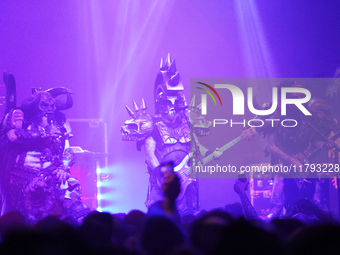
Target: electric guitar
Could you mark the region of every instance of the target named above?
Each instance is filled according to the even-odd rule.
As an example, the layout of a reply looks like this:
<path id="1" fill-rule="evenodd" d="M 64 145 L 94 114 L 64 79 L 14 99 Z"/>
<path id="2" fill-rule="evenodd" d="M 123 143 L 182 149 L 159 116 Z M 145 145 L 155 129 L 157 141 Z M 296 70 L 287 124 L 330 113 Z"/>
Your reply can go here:
<path id="1" fill-rule="evenodd" d="M 298 185 L 299 187 L 301 183 L 301 179 L 309 178 L 308 177 L 311 171 L 305 168 L 305 164 L 313 164 L 313 160 L 314 159 L 323 151 L 327 149 L 331 149 L 328 146 L 329 142 L 327 141 L 326 141 L 314 150 L 310 152 L 311 151 L 305 151 L 304 153 L 293 156 L 295 158 L 299 160 L 303 165 L 302 169 L 300 169 L 300 168 L 296 170 L 296 174 L 294 171 L 294 174 L 297 178 Z M 340 137 L 340 130 L 339 130 L 331 137 L 329 139 L 331 142 L 336 140 L 336 139 Z M 326 164 L 321 164 L 324 168 Z M 314 163 L 316 166 L 317 164 L 318 163 Z"/>
<path id="2" fill-rule="evenodd" d="M 181 163 L 174 168 L 174 172 L 177 174 L 181 181 L 181 188 L 179 196 L 178 195 L 177 200 L 180 200 L 184 195 L 187 187 L 192 183 L 196 182 L 196 179 L 192 178 L 190 178 L 190 157 L 188 154 L 182 161 Z M 219 148 L 219 151 L 223 153 L 225 151 L 244 139 L 248 139 L 255 134 L 255 130 L 254 128 L 250 128 L 248 129 L 243 131 L 241 135 Z M 209 162 L 214 159 L 213 153 L 212 153 L 202 159 L 202 162 L 197 163 L 201 166 Z"/>
<path id="3" fill-rule="evenodd" d="M 311 163 L 312 160 L 320 153 L 324 150 L 328 148 L 327 146 L 328 142 L 327 141 L 318 147 L 312 152 L 302 160 L 302 162 L 307 164 Z M 339 130 L 330 138 L 329 139 L 329 140 L 334 141 L 338 138 L 340 137 L 340 130 Z"/>

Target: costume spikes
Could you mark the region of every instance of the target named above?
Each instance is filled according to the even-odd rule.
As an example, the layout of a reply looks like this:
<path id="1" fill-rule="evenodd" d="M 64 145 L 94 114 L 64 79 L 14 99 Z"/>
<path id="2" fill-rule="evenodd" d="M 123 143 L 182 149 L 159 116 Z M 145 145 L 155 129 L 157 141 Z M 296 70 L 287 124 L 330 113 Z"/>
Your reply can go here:
<path id="1" fill-rule="evenodd" d="M 192 107 L 195 107 L 195 96 L 194 94 L 190 103 L 191 108 Z"/>
<path id="2" fill-rule="evenodd" d="M 130 116 L 134 118 L 134 114 L 135 115 L 133 111 L 126 105 L 127 106 L 125 106 L 127 111 L 129 115 Z"/>
<path id="3" fill-rule="evenodd" d="M 133 101 L 135 110 L 138 111 L 139 109 L 134 99 Z"/>
<path id="4" fill-rule="evenodd" d="M 160 68 L 161 70 L 163 66 L 163 59 L 161 57 Z"/>
<path id="5" fill-rule="evenodd" d="M 55 101 L 56 109 L 59 110 L 66 110 L 72 107 L 73 105 L 73 100 L 70 94 L 67 94 L 67 97 L 66 102 L 61 102 L 63 101 L 57 100 Z"/>
<path id="6" fill-rule="evenodd" d="M 177 71 L 176 66 L 175 59 L 174 59 L 171 64 L 168 71 L 171 75 L 175 74 Z"/>
<path id="7" fill-rule="evenodd" d="M 180 78 L 179 73 L 176 73 L 169 81 L 169 85 L 173 87 L 174 87 L 179 84 Z"/>
<path id="8" fill-rule="evenodd" d="M 144 98 L 142 98 L 141 106 L 140 109 L 143 110 L 147 109 L 146 106 Z"/>
<path id="9" fill-rule="evenodd" d="M 171 64 L 171 61 L 170 54 L 169 52 L 165 61 L 165 64 L 168 68 Z"/>
<path id="10" fill-rule="evenodd" d="M 49 93 L 50 93 L 53 98 L 55 98 L 60 95 L 67 94 L 71 94 L 71 91 L 69 89 L 62 87 L 58 87 L 54 88 L 51 88 L 45 91 Z M 38 89 L 35 91 L 39 91 Z"/>

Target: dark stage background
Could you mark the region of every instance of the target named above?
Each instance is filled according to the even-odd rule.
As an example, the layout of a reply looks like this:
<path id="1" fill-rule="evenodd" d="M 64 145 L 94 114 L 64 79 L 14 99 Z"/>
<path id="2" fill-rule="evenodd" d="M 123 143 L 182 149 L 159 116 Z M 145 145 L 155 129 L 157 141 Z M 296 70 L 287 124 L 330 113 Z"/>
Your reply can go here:
<path id="1" fill-rule="evenodd" d="M 127 212 L 135 207 L 144 211 L 148 177 L 144 161 L 144 152 L 137 152 L 134 143 L 121 141 L 120 127 L 128 117 L 124 105 L 132 106 L 132 98 L 139 104 L 141 99 L 145 98 L 149 113 L 154 114 L 153 95 L 153 86 L 161 58 L 166 56 L 168 52 L 174 57 L 185 86 L 189 87 L 190 78 L 245 77 L 332 77 L 336 67 L 340 65 L 340 1 L 290 1 L 284 0 L 240 1 L 214 1 L 166 0 L 162 1 L 128 0 L 115 1 L 103 0 L 46 1 L 40 0 L 21 1 L 0 0 L 0 70 L 7 70 L 16 76 L 18 104 L 29 95 L 32 87 L 47 88 L 61 86 L 69 88 L 74 92 L 74 107 L 66 112 L 67 117 L 74 119 L 101 119 L 108 129 L 106 138 L 103 126 L 98 127 L 98 135 L 86 126 L 74 125 L 72 146 L 80 145 L 88 150 L 103 153 L 106 140 L 108 153 L 108 169 L 101 169 L 106 175 L 101 186 L 103 211 Z M 233 190 L 233 179 L 205 179 L 200 182 L 201 208 L 208 209 L 239 201 Z M 231 157 L 241 162 L 268 162 L 263 152 L 265 140 L 257 136 L 248 142 L 244 141 L 225 153 L 225 158 Z M 234 130 L 225 137 L 219 140 L 221 144 L 211 143 L 217 139 L 205 139 L 201 142 L 211 149 L 222 145 L 239 135 L 240 130 Z M 271 99 L 265 97 L 270 91 L 268 85 L 255 87 L 255 93 L 260 95 L 260 104 Z M 101 168 L 105 167 L 105 160 L 101 159 Z M 189 102 L 189 89 L 185 95 Z M 322 94 L 323 88 L 317 89 Z"/>

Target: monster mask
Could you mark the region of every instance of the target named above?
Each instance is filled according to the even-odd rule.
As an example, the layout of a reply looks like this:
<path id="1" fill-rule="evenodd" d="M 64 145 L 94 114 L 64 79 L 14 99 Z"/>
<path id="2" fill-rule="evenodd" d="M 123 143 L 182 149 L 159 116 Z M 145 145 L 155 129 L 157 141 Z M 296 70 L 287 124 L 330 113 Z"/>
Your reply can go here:
<path id="1" fill-rule="evenodd" d="M 33 119 L 35 123 L 39 124 L 44 116 L 48 118 L 54 119 L 56 113 L 62 110 L 66 110 L 72 107 L 73 101 L 71 96 L 71 92 L 65 88 L 60 87 L 56 88 L 49 89 L 45 91 L 35 91 L 32 96 L 26 99 L 22 102 L 21 107 L 24 113 L 26 121 L 30 122 Z M 66 101 L 62 101 L 56 98 L 61 94 L 66 94 Z"/>
<path id="2" fill-rule="evenodd" d="M 134 102 L 135 112 L 131 110 L 127 105 L 126 107 L 128 114 L 133 118 L 124 122 L 126 123 L 121 128 L 121 132 L 123 136 L 123 141 L 135 141 L 139 142 L 144 140 L 145 139 L 147 135 L 151 133 L 153 127 L 153 123 L 152 119 L 150 115 L 146 113 L 146 107 L 144 99 L 142 99 L 141 107 L 139 108 L 136 103 L 137 102 Z"/>

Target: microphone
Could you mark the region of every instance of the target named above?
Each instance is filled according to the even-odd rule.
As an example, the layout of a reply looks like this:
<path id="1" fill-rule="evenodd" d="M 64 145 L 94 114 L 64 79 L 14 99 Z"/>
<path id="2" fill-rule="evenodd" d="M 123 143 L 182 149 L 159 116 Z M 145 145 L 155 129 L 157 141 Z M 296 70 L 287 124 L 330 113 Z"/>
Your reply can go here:
<path id="1" fill-rule="evenodd" d="M 51 125 L 56 121 L 55 118 L 54 114 L 50 114 L 52 113 L 46 115 L 48 124 Z"/>

